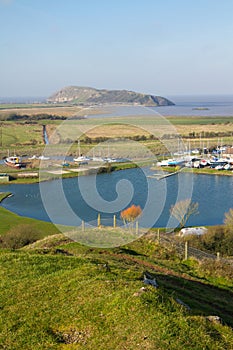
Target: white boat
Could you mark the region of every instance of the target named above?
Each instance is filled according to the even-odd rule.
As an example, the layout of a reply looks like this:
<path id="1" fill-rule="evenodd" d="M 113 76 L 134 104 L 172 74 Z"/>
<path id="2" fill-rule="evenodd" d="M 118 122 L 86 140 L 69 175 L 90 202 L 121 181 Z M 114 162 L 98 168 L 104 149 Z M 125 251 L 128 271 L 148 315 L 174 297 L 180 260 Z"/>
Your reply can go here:
<path id="1" fill-rule="evenodd" d="M 104 157 L 104 161 L 108 163 L 112 163 L 117 162 L 117 159 L 109 157 L 105 158 Z"/>
<path id="2" fill-rule="evenodd" d="M 218 170 L 223 170 L 224 168 L 224 166 L 219 164 L 220 165 L 218 165 L 213 169 Z"/>
<path id="3" fill-rule="evenodd" d="M 209 163 L 206 159 L 205 159 L 201 159 L 200 161 L 200 165 L 201 167 L 205 167 L 210 164 Z"/>
<path id="4" fill-rule="evenodd" d="M 80 156 L 72 159 L 74 160 L 72 161 L 79 162 L 86 162 L 90 161 L 90 158 L 85 156 Z"/>
<path id="5" fill-rule="evenodd" d="M 33 160 L 38 159 L 36 155 L 32 155 L 34 156 L 28 158 L 29 160 Z"/>
<path id="6" fill-rule="evenodd" d="M 200 168 L 200 161 L 198 160 L 196 161 L 194 161 L 193 164 L 193 168 Z"/>
<path id="7" fill-rule="evenodd" d="M 200 154 L 200 153 L 199 149 L 194 149 L 190 151 L 192 152 L 190 153 L 195 154 Z"/>
<path id="8" fill-rule="evenodd" d="M 231 170 L 231 165 L 229 163 L 225 165 L 224 168 L 226 170 Z"/>
<path id="9" fill-rule="evenodd" d="M 167 159 L 169 160 L 163 160 L 159 162 L 157 162 L 157 166 L 162 166 L 160 167 L 164 166 L 168 166 L 170 161 L 172 161 L 172 159 Z"/>
<path id="10" fill-rule="evenodd" d="M 90 161 L 90 157 L 88 157 L 84 155 L 81 154 L 80 144 L 80 140 L 78 140 L 78 155 L 79 153 L 78 157 L 73 158 L 74 163 L 75 162 L 79 162 L 79 163 L 83 162 L 87 163 L 86 162 Z"/>
<path id="11" fill-rule="evenodd" d="M 93 156 L 92 160 L 95 162 L 105 162 L 105 159 L 101 157 L 95 156 Z"/>
<path id="12" fill-rule="evenodd" d="M 38 157 L 38 159 L 43 160 L 49 160 L 50 158 L 43 155 L 42 155 Z"/>
<path id="13" fill-rule="evenodd" d="M 22 165 L 21 158 L 17 156 L 11 156 L 7 157 L 4 161 L 6 165 L 14 168 L 18 168 L 22 167 Z"/>

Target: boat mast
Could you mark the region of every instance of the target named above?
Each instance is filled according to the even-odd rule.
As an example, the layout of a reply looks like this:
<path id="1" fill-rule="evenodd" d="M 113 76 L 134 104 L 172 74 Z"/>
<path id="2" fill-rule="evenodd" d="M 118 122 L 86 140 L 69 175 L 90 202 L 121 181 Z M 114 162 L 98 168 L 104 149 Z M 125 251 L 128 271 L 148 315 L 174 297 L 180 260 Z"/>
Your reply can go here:
<path id="1" fill-rule="evenodd" d="M 78 154 L 79 158 L 81 155 L 80 144 L 80 140 L 78 138 Z"/>

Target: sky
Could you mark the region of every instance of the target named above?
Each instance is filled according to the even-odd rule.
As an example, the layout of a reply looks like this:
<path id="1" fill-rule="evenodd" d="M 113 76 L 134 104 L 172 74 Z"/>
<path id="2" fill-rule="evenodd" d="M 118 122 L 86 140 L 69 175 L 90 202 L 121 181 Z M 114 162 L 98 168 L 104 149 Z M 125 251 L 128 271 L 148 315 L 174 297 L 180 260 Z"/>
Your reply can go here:
<path id="1" fill-rule="evenodd" d="M 0 0 L 0 97 L 48 96 L 66 86 L 74 85 L 94 87 L 100 89 L 124 89 L 164 96 L 181 95 L 233 94 L 233 0 L 84 0 Z"/>

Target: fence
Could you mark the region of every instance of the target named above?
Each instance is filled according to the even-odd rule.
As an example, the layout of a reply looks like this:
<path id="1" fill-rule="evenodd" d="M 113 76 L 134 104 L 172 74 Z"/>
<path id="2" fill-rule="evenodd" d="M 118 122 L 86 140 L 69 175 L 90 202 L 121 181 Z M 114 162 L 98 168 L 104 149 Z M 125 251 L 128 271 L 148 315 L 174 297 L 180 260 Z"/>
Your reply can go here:
<path id="1" fill-rule="evenodd" d="M 220 253 L 214 254 L 209 253 L 193 247 L 190 245 L 188 241 L 183 242 L 179 242 L 174 239 L 174 232 L 166 233 L 161 233 L 160 229 L 158 229 L 156 234 L 154 234 L 154 239 L 159 243 L 163 243 L 171 245 L 174 247 L 178 254 L 186 260 L 191 257 L 193 257 L 198 260 L 209 259 L 216 260 L 231 264 L 233 267 L 233 260 L 224 258 L 220 256 Z M 99 213 L 96 220 L 89 221 L 88 223 L 82 221 L 81 227 L 82 231 L 93 227 L 98 228 L 109 227 L 114 228 L 125 229 L 129 229 L 134 232 L 135 238 L 147 233 L 146 229 L 139 226 L 138 221 L 134 220 L 136 221 L 130 223 L 126 223 L 116 218 L 116 215 L 111 216 L 113 217 L 103 218 Z"/>
<path id="2" fill-rule="evenodd" d="M 231 264 L 233 267 L 233 260 L 231 259 L 226 259 L 222 257 L 221 257 L 219 252 L 215 255 L 198 249 L 191 246 L 188 241 L 182 242 L 178 242 L 174 240 L 174 232 L 172 233 L 165 233 L 161 234 L 160 230 L 158 228 L 157 235 L 155 235 L 155 239 L 160 243 L 166 243 L 172 245 L 181 256 L 186 260 L 190 257 L 194 257 L 198 260 L 208 259 L 217 260 L 227 263 Z"/>

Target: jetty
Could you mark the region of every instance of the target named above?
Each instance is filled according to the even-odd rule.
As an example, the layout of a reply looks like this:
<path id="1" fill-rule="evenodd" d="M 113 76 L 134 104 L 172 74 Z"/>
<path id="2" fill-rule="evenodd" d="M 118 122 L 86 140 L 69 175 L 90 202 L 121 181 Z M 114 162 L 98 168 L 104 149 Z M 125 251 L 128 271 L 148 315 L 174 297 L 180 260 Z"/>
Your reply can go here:
<path id="1" fill-rule="evenodd" d="M 184 168 L 184 167 L 174 172 L 165 174 L 163 175 L 159 174 L 155 174 L 147 176 L 149 178 L 153 178 L 158 180 L 162 180 L 163 179 L 177 174 L 181 172 Z"/>

